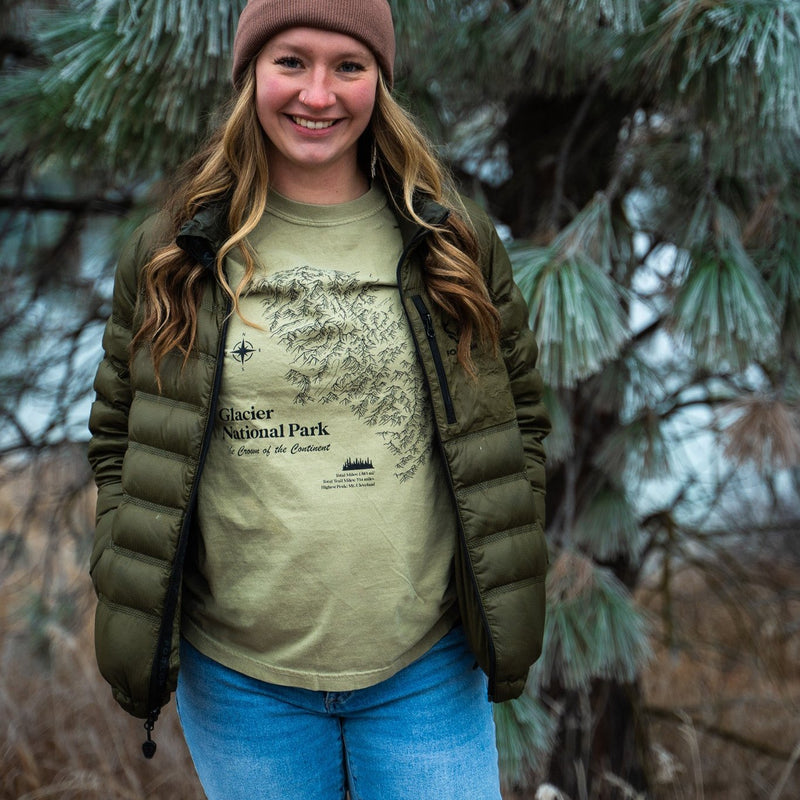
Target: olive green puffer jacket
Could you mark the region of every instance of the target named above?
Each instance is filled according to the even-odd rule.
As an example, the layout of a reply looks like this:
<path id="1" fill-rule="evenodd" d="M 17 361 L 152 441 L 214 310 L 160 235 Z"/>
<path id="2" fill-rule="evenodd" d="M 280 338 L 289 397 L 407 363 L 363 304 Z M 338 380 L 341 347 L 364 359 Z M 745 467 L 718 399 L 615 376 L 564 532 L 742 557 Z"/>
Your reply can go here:
<path id="1" fill-rule="evenodd" d="M 198 318 L 196 346 L 184 366 L 181 355 L 169 354 L 162 364 L 160 392 L 147 351 L 140 349 L 129 364 L 129 343 L 138 323 L 139 273 L 154 251 L 169 235 L 164 217 L 154 217 L 138 230 L 122 253 L 115 280 L 113 310 L 103 338 L 105 354 L 95 379 L 96 400 L 91 411 L 89 457 L 98 486 L 97 527 L 89 568 L 98 597 L 95 633 L 97 661 L 117 700 L 131 714 L 148 719 L 149 730 L 176 685 L 179 663 L 179 634 L 182 568 L 189 538 L 195 534 L 197 490 L 213 424 L 230 303 L 214 277 L 215 252 L 224 237 L 224 209 L 209 207 L 183 228 L 176 241 L 209 271 Z M 513 280 L 508 257 L 486 215 L 469 205 L 482 249 L 481 264 L 492 299 L 502 316 L 500 356 L 473 347 L 478 380 L 468 377 L 456 361 L 455 326 L 425 293 L 422 271 L 426 229 L 398 216 L 405 246 L 398 268 L 398 283 L 430 392 L 438 434 L 458 515 L 460 536 L 456 545 L 455 576 L 462 623 L 479 665 L 487 673 L 490 698 L 499 702 L 521 694 L 529 667 L 540 655 L 545 611 L 546 547 L 542 530 L 544 507 L 544 456 L 542 441 L 548 430 L 540 377 L 533 367 L 538 350 L 527 322 L 528 310 Z M 418 211 L 426 221 L 442 222 L 448 213 L 440 205 L 426 203 Z"/>

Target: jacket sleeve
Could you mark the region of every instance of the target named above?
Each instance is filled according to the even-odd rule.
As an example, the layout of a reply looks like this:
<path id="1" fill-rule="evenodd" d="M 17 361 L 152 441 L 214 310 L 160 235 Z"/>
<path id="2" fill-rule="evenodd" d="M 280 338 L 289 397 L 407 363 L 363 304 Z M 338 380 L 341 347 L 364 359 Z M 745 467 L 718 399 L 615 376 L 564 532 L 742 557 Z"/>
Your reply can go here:
<path id="1" fill-rule="evenodd" d="M 110 540 L 114 511 L 119 505 L 123 494 L 121 482 L 123 460 L 128 446 L 128 416 L 132 398 L 129 368 L 130 349 L 138 289 L 138 274 L 147 257 L 148 229 L 153 226 L 147 222 L 135 232 L 122 250 L 115 276 L 111 315 L 105 327 L 102 344 L 104 355 L 97 371 L 94 383 L 96 398 L 91 408 L 89 427 L 92 436 L 88 448 L 88 457 L 98 489 L 95 535 L 90 558 L 90 574 L 94 576 L 95 568 Z"/>
<path id="2" fill-rule="evenodd" d="M 545 454 L 543 441 L 550 430 L 549 416 L 543 401 L 543 381 L 536 367 L 538 347 L 529 323 L 529 310 L 520 290 L 514 281 L 510 259 L 493 225 L 483 211 L 467 200 L 467 209 L 477 232 L 481 250 L 482 266 L 491 300 L 500 313 L 500 349 L 508 373 L 526 458 L 526 470 L 535 494 L 537 512 L 543 527 L 545 522 Z"/>

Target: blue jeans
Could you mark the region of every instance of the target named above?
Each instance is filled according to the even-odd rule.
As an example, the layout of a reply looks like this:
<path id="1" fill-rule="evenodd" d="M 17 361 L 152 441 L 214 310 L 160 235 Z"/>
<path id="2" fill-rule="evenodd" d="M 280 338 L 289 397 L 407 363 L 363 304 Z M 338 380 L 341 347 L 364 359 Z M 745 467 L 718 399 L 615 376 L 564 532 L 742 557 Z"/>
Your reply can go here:
<path id="1" fill-rule="evenodd" d="M 242 675 L 203 655 L 183 640 L 177 698 L 180 721 L 198 775 L 209 800 L 343 800 L 348 789 L 351 800 L 501 800 L 492 709 L 486 695 L 486 680 L 467 647 L 461 627 L 456 627 L 419 659 L 379 685 L 347 692 L 323 692 L 273 685 Z"/>

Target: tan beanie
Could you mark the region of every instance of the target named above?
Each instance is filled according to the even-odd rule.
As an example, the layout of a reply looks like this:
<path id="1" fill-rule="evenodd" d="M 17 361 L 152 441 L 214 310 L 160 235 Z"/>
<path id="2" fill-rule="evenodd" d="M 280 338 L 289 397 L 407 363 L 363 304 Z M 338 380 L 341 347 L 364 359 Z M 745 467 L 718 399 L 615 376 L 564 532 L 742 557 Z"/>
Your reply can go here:
<path id="1" fill-rule="evenodd" d="M 368 46 L 376 58 L 388 85 L 392 86 L 395 51 L 395 38 L 390 6 L 387 0 L 249 0 L 239 19 L 233 47 L 233 69 L 232 74 L 234 86 L 238 87 L 248 63 L 255 57 L 270 38 L 285 29 L 293 27 L 308 27 L 328 30 L 352 36 Z"/>

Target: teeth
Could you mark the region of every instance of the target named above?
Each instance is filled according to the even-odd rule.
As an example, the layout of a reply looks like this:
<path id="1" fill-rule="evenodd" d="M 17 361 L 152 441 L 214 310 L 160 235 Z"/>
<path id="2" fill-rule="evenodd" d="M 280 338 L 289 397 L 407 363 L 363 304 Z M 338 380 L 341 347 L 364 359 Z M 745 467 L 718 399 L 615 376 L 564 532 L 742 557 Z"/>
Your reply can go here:
<path id="1" fill-rule="evenodd" d="M 314 121 L 302 118 L 296 116 L 292 116 L 292 120 L 297 124 L 303 127 L 314 130 L 328 128 L 334 124 L 334 121 Z"/>

